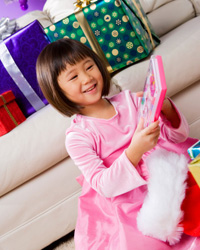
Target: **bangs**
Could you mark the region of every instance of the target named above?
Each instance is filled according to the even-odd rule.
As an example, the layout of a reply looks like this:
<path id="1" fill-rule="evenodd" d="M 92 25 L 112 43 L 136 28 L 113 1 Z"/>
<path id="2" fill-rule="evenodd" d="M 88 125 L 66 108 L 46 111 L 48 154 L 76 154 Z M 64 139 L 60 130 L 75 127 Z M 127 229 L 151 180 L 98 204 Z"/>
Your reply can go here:
<path id="1" fill-rule="evenodd" d="M 61 39 L 57 42 L 59 43 L 55 43 L 56 49 L 55 49 L 51 51 L 56 53 L 55 54 L 51 56 L 54 58 L 52 67 L 53 66 L 52 70 L 54 70 L 56 74 L 56 78 L 60 73 L 66 69 L 67 64 L 72 65 L 74 65 L 87 57 L 89 57 L 93 58 L 93 54 L 89 48 L 82 44 L 80 47 L 80 43 L 77 43 L 74 39 L 73 43 L 68 39 Z"/>

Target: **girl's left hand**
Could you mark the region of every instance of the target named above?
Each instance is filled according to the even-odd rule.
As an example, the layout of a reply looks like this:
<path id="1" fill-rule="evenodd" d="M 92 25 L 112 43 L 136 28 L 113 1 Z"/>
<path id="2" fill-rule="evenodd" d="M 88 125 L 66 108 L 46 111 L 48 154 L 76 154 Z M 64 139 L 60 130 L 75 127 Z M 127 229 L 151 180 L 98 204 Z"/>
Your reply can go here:
<path id="1" fill-rule="evenodd" d="M 141 92 L 136 92 L 137 97 L 142 97 L 143 95 L 143 91 L 139 91 Z"/>

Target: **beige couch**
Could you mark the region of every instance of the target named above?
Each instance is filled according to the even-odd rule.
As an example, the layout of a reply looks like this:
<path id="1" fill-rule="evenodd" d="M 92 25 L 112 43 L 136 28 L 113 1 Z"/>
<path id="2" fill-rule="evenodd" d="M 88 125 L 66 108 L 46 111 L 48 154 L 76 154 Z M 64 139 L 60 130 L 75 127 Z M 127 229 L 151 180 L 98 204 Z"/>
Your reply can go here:
<path id="1" fill-rule="evenodd" d="M 81 189 L 75 178 L 79 175 L 79 171 L 68 156 L 64 144 L 66 128 L 70 125 L 70 119 L 61 115 L 49 105 L 30 116 L 25 122 L 6 135 L 0 138 L 0 250 L 39 250 L 73 230 L 75 226 L 77 213 L 77 202 Z M 200 0 L 141 0 L 141 4 L 148 15 L 156 33 L 161 37 L 161 43 L 152 53 L 162 55 L 163 59 L 168 90 L 167 94 L 172 98 L 185 115 L 190 126 L 190 135 L 200 139 L 200 18 Z M 18 19 L 18 25 L 22 27 L 37 18 L 45 27 L 73 12 L 73 0 L 47 0 L 43 12 L 37 11 L 28 14 Z M 114 78 L 122 88 L 137 91 L 142 90 L 149 61 L 149 57 L 146 60 L 131 66 L 116 74 Z M 111 95 L 118 90 L 113 88 Z"/>

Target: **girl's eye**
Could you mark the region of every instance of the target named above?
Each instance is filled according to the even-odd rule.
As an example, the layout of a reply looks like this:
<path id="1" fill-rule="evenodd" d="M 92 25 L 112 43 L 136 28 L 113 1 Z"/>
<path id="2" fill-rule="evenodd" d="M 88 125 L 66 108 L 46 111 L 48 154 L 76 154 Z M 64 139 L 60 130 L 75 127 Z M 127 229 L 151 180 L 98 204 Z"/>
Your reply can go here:
<path id="1" fill-rule="evenodd" d="M 87 67 L 87 70 L 91 69 L 93 66 L 94 65 L 89 65 L 91 66 Z"/>
<path id="2" fill-rule="evenodd" d="M 72 77 L 71 76 L 70 81 L 75 79 L 79 76 L 77 75 L 76 75 Z"/>

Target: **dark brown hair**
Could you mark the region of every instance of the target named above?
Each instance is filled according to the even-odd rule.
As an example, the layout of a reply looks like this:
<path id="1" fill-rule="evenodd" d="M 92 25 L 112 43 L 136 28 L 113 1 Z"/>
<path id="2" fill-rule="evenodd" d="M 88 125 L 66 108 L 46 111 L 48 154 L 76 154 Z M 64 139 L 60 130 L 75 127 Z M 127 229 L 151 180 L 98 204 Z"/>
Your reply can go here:
<path id="1" fill-rule="evenodd" d="M 78 62 L 88 57 L 92 58 L 96 64 L 100 71 L 102 75 L 104 84 L 102 92 L 102 96 L 108 95 L 110 88 L 110 75 L 107 70 L 106 67 L 97 54 L 85 45 L 75 40 L 64 38 L 47 45 L 42 51 L 39 56 L 37 60 L 36 68 L 37 78 L 39 85 L 45 97 L 51 105 L 55 107 L 59 111 L 67 116 L 71 116 L 75 114 L 80 113 L 80 110 L 82 107 L 71 101 L 67 98 L 61 89 L 58 84 L 58 77 L 60 73 L 66 69 L 66 64 L 74 65 Z"/>

